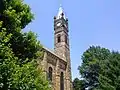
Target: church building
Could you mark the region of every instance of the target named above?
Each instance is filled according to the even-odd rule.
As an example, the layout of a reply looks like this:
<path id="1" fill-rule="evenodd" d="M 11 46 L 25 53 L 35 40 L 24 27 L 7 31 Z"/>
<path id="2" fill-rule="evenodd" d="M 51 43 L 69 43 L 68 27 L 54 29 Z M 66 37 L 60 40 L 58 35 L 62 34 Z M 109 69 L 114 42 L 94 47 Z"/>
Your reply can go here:
<path id="1" fill-rule="evenodd" d="M 65 15 L 61 6 L 59 9 L 58 15 L 54 17 L 54 49 L 53 51 L 48 49 L 45 47 L 43 47 L 45 54 L 44 52 L 44 57 L 42 61 L 42 65 L 44 73 L 45 73 L 47 78 L 50 80 L 51 84 L 52 90 L 72 90 L 72 86 L 71 73 L 71 66 L 70 53 L 69 40 L 69 36 L 68 31 L 69 33 L 68 26 L 68 20 Z"/>

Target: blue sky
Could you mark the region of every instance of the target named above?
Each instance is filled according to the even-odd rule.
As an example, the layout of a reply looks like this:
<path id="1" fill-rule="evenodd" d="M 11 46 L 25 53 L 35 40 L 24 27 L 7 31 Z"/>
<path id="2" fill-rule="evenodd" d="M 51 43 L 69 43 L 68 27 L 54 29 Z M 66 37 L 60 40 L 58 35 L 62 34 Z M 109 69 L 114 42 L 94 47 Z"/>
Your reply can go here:
<path id="1" fill-rule="evenodd" d="M 69 22 L 69 34 L 70 42 L 71 58 L 72 74 L 72 78 L 79 77 L 80 77 L 79 72 L 77 69 L 80 64 L 81 64 L 82 60 L 81 61 L 81 56 L 85 50 L 89 48 L 89 46 L 94 45 L 99 45 L 103 47 L 107 48 L 111 50 L 120 50 L 120 0 L 61 0 L 63 8 L 65 13 L 68 18 Z M 57 15 L 60 0 L 25 0 L 25 3 L 29 4 L 33 13 L 34 13 L 35 18 L 32 23 L 31 23 L 26 27 L 24 31 L 28 31 L 31 30 L 36 33 L 37 33 L 38 37 L 38 41 L 39 39 L 43 45 L 51 49 L 55 48 L 54 47 L 54 37 L 53 18 L 56 14 Z"/>

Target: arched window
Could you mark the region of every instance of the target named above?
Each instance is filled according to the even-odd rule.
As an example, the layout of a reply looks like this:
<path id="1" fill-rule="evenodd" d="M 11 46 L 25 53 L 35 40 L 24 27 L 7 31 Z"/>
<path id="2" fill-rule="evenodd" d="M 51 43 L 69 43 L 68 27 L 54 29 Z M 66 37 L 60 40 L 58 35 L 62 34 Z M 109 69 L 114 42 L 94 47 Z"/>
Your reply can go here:
<path id="1" fill-rule="evenodd" d="M 61 42 L 61 36 L 59 34 L 57 37 L 57 41 L 58 43 Z"/>
<path id="2" fill-rule="evenodd" d="M 64 74 L 65 73 L 61 72 L 60 79 L 60 90 L 64 90 Z"/>
<path id="3" fill-rule="evenodd" d="M 49 67 L 48 79 L 51 81 L 52 81 L 52 73 L 53 71 L 51 67 Z"/>

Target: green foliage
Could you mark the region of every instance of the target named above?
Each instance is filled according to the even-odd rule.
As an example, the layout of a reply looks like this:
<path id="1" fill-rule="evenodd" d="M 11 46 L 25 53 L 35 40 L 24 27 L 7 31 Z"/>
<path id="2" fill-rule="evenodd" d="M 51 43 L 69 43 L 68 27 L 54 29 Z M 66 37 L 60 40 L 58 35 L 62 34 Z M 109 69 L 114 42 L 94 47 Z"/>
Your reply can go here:
<path id="1" fill-rule="evenodd" d="M 99 84 L 100 82 L 99 88 L 107 90 L 119 90 L 120 88 L 120 53 L 118 52 L 113 52 L 115 51 L 111 52 L 111 55 L 103 62 L 101 62 L 101 69 L 99 77 Z"/>
<path id="2" fill-rule="evenodd" d="M 10 77 L 13 70 L 14 70 L 15 64 L 15 60 L 18 59 L 14 57 L 13 53 L 10 48 L 9 49 L 10 44 L 6 46 L 6 45 L 9 40 L 11 36 L 11 34 L 10 34 L 6 36 L 6 31 L 5 33 L 6 29 L 2 28 L 0 34 L 0 89 L 7 90 L 7 89 L 11 83 L 10 84 L 11 78 Z M 0 26 L 1 28 L 2 26 L 2 21 Z"/>
<path id="3" fill-rule="evenodd" d="M 82 78 L 84 78 L 85 82 L 86 82 L 84 86 L 87 87 L 91 88 L 91 89 L 97 86 L 99 82 L 98 80 L 100 68 L 100 61 L 104 61 L 104 59 L 108 58 L 108 57 L 110 53 L 110 51 L 108 49 L 102 48 L 98 46 L 94 47 L 96 46 L 91 46 L 89 49 L 84 52 L 82 58 L 83 62 L 81 66 L 79 66 L 79 70 L 81 74 Z"/>
<path id="4" fill-rule="evenodd" d="M 35 63 L 32 62 L 28 62 L 30 63 L 25 64 L 21 67 L 19 66 L 16 68 L 14 70 L 11 76 L 12 80 L 12 85 L 11 89 L 20 90 L 50 90 L 49 88 L 49 84 L 46 80 L 45 82 L 45 78 L 41 70 L 37 70 L 33 64 Z"/>
<path id="5" fill-rule="evenodd" d="M 85 89 L 83 85 L 84 83 L 84 81 L 82 80 L 77 79 L 79 78 L 75 78 L 73 81 L 73 90 L 84 90 Z"/>
<path id="6" fill-rule="evenodd" d="M 91 47 L 87 50 L 84 53 L 82 57 L 83 62 L 81 66 L 79 68 L 81 75 L 85 82 L 86 82 L 84 86 L 90 89 L 91 90 L 119 90 L 120 88 L 120 53 L 118 52 L 110 52 L 108 49 L 102 48 L 98 46 L 96 47 L 93 46 Z"/>
<path id="7" fill-rule="evenodd" d="M 36 40 L 37 36 L 32 32 L 31 31 L 27 33 L 22 33 L 24 34 L 20 33 L 17 33 L 18 35 L 12 39 L 11 38 L 11 43 L 12 43 L 11 47 L 13 50 L 14 53 L 15 51 L 15 57 L 16 55 L 19 59 L 18 63 L 21 64 L 28 62 L 34 59 L 37 59 L 39 55 L 39 58 L 42 58 L 43 54 L 42 50 L 42 46 L 41 46 L 39 41 Z"/>
<path id="8" fill-rule="evenodd" d="M 0 0 L 0 2 L 2 5 L 0 7 L 0 20 L 3 21 L 3 27 L 6 27 L 6 29 L 9 29 L 9 32 L 13 32 L 20 28 L 22 29 L 29 23 L 30 23 L 33 18 L 33 14 L 31 13 L 30 8 L 28 5 L 22 3 L 24 2 L 21 0 Z"/>
<path id="9" fill-rule="evenodd" d="M 33 14 L 31 13 L 30 8 L 28 5 L 24 4 L 22 0 L 0 0 L 0 90 L 50 90 L 49 84 L 47 80 L 46 82 L 44 75 L 40 69 L 37 69 L 37 61 L 38 57 L 40 60 L 43 56 L 42 47 L 39 42 L 36 38 L 38 37 L 31 31 L 27 33 L 22 33 L 22 29 L 31 22 L 33 18 Z"/>

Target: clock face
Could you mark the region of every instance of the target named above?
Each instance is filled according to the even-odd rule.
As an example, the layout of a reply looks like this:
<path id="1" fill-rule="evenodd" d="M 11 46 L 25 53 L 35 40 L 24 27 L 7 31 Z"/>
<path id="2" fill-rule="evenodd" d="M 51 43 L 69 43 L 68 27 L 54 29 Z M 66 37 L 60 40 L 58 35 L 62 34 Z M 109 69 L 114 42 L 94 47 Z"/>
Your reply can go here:
<path id="1" fill-rule="evenodd" d="M 61 25 L 60 21 L 58 24 L 57 22 L 57 26 L 60 26 Z"/>

